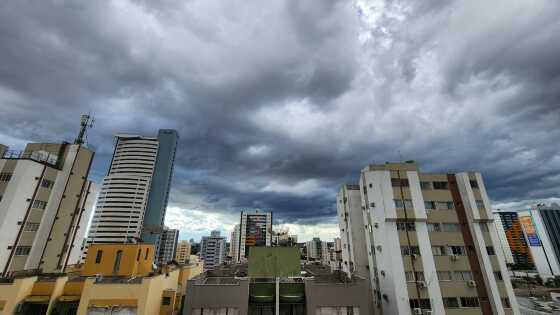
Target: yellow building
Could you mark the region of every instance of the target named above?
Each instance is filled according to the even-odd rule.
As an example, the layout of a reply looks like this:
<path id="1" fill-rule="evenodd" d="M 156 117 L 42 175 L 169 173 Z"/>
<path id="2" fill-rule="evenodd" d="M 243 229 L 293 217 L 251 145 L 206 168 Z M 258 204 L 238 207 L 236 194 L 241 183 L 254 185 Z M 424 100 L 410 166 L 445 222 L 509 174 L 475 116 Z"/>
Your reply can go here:
<path id="1" fill-rule="evenodd" d="M 191 252 L 191 245 L 188 241 L 184 240 L 183 240 L 178 243 L 176 253 L 175 259 L 178 263 L 185 264 L 189 260 Z"/>
<path id="2" fill-rule="evenodd" d="M 16 275 L 11 278 L 0 280 L 0 314 L 72 314 L 85 315 L 90 313 L 99 314 L 111 314 L 118 310 L 120 314 L 172 314 L 178 312 L 186 292 L 186 281 L 202 272 L 202 263 L 196 260 L 187 265 L 167 265 L 156 270 L 152 269 L 154 258 L 154 246 L 146 244 L 95 244 L 90 247 L 84 265 L 72 273 L 53 275 Z"/>

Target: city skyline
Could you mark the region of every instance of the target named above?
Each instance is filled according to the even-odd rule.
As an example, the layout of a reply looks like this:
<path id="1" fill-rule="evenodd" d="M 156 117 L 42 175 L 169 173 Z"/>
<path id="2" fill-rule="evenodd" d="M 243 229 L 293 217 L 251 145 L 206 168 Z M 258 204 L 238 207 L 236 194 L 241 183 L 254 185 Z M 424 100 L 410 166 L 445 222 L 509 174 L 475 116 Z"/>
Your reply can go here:
<path id="1" fill-rule="evenodd" d="M 0 78 L 0 143 L 21 150 L 26 143 L 72 141 L 78 128 L 74 119 L 89 111 L 97 120 L 88 135 L 88 143 L 96 148 L 90 177 L 98 186 L 109 165 L 115 133 L 151 134 L 159 128 L 176 129 L 180 135 L 175 173 L 165 224 L 181 230 L 181 239 L 198 239 L 216 228 L 228 236 L 240 210 L 258 208 L 275 213 L 275 222 L 286 225 L 302 242 L 317 236 L 327 240 L 337 236 L 334 200 L 340 183 L 353 183 L 361 165 L 415 159 L 427 171 L 476 169 L 483 174 L 494 209 L 522 209 L 530 203 L 558 201 L 560 159 L 554 144 L 560 136 L 558 94 L 558 3 L 495 1 L 490 8 L 481 1 L 452 1 L 442 4 L 402 1 L 402 5 L 369 1 L 300 3 L 294 6 L 282 1 L 265 7 L 253 4 L 238 5 L 209 1 L 151 3 L 147 1 L 58 4 L 45 1 L 38 5 L 23 2 L 7 3 L 0 13 L 0 33 L 4 34 Z"/>

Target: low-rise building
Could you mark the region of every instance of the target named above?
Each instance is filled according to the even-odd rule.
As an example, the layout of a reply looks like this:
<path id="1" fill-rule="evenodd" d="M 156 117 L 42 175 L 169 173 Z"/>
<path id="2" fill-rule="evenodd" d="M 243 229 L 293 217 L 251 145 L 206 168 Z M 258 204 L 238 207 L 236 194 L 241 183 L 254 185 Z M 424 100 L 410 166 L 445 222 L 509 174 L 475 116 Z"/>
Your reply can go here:
<path id="1" fill-rule="evenodd" d="M 157 269 L 153 268 L 155 251 L 153 244 L 92 244 L 89 248 L 84 265 L 72 272 L 57 274 L 42 274 L 35 271 L 24 272 L 0 279 L 0 313 L 5 314 L 73 314 L 83 315 L 90 314 L 142 314 L 148 315 L 159 314 L 177 314 L 180 310 L 186 291 L 187 280 L 202 273 L 202 263 L 197 261 L 187 265 L 166 265 Z"/>
<path id="2" fill-rule="evenodd" d="M 297 247 L 252 247 L 247 264 L 224 265 L 189 280 L 187 289 L 189 296 L 184 305 L 183 315 L 216 314 L 241 315 L 248 314 L 325 314 L 372 314 L 371 300 L 369 299 L 368 280 L 358 277 L 347 278 L 343 273 L 333 273 L 325 266 L 311 264 L 301 269 L 299 251 Z M 302 271 L 307 275 L 302 277 Z"/>

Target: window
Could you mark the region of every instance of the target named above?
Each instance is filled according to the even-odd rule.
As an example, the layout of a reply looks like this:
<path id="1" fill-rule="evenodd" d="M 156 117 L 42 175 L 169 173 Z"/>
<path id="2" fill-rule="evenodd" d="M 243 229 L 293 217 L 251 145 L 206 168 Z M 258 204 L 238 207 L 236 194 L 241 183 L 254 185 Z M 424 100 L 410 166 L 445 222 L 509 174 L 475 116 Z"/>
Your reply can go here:
<path id="1" fill-rule="evenodd" d="M 424 204 L 425 204 L 425 208 L 428 210 L 432 210 L 436 209 L 435 202 L 433 201 L 425 201 Z"/>
<path id="2" fill-rule="evenodd" d="M 481 223 L 479 224 L 481 231 L 485 232 L 489 232 L 489 229 L 487 224 L 485 223 Z"/>
<path id="3" fill-rule="evenodd" d="M 479 186 L 478 187 L 478 182 L 475 180 L 470 180 L 470 184 L 472 188 L 478 188 Z"/>
<path id="4" fill-rule="evenodd" d="M 476 200 L 476 204 L 478 209 L 481 210 L 485 209 L 484 204 L 485 203 L 481 200 Z"/>
<path id="5" fill-rule="evenodd" d="M 28 255 L 29 255 L 31 248 L 31 246 L 17 246 L 15 251 L 15 255 L 19 256 Z"/>
<path id="6" fill-rule="evenodd" d="M 462 308 L 463 307 L 479 307 L 479 301 L 477 297 L 461 297 L 460 299 Z"/>
<path id="7" fill-rule="evenodd" d="M 411 299 L 409 300 L 410 304 L 410 308 L 414 309 L 415 308 L 427 309 L 431 309 L 431 304 L 429 299 Z"/>
<path id="8" fill-rule="evenodd" d="M 44 179 L 41 182 L 41 187 L 48 189 L 49 189 L 53 186 L 54 182 L 50 180 Z"/>
<path id="9" fill-rule="evenodd" d="M 405 205 L 407 209 L 412 209 L 413 207 L 412 202 L 413 201 L 409 199 L 405 199 L 404 201 L 400 199 L 394 199 L 395 205 L 396 208 L 400 208 L 401 209 L 405 207 Z"/>
<path id="10" fill-rule="evenodd" d="M 10 181 L 12 176 L 12 173 L 2 172 L 4 173 L 0 173 L 0 183 L 1 181 L 5 182 Z"/>
<path id="11" fill-rule="evenodd" d="M 486 248 L 488 255 L 495 255 L 495 252 L 493 247 L 491 246 L 487 246 Z"/>
<path id="12" fill-rule="evenodd" d="M 437 272 L 438 280 L 441 281 L 451 281 L 452 279 L 452 275 L 450 271 L 439 271 Z"/>
<path id="13" fill-rule="evenodd" d="M 238 308 L 195 308 L 192 312 L 193 315 L 239 315 L 239 311 Z M 263 310 L 258 309 L 256 312 L 260 314 Z M 339 314 L 337 313 L 328 313 L 326 312 L 322 314 Z M 319 307 L 317 310 L 319 311 Z M 316 314 L 320 314 L 322 313 L 318 313 Z M 355 315 L 359 314 L 355 313 Z M 350 314 L 352 313 L 347 313 Z"/>
<path id="14" fill-rule="evenodd" d="M 406 179 L 392 178 L 391 181 L 393 187 L 407 187 L 409 186 L 409 182 L 408 179 Z"/>
<path id="15" fill-rule="evenodd" d="M 441 227 L 440 223 L 428 223 L 427 226 L 428 231 L 431 232 L 437 232 L 441 231 Z"/>
<path id="16" fill-rule="evenodd" d="M 466 255 L 466 251 L 464 246 L 450 246 L 451 254 L 456 255 Z"/>
<path id="17" fill-rule="evenodd" d="M 413 222 L 402 222 L 402 221 L 396 223 L 398 232 L 399 231 L 415 231 L 415 223 Z"/>
<path id="18" fill-rule="evenodd" d="M 161 305 L 170 305 L 171 303 L 171 297 L 167 296 L 163 296 L 165 297 L 162 297 L 162 301 Z"/>
<path id="19" fill-rule="evenodd" d="M 401 254 L 405 256 L 416 255 L 420 255 L 419 247 L 417 246 L 401 246 Z"/>
<path id="20" fill-rule="evenodd" d="M 436 209 L 441 210 L 452 210 L 454 209 L 454 205 L 453 202 L 449 201 L 439 201 L 437 202 L 436 203 Z"/>
<path id="21" fill-rule="evenodd" d="M 445 246 L 432 246 L 432 252 L 433 256 L 446 256 L 446 250 Z"/>
<path id="22" fill-rule="evenodd" d="M 454 274 L 455 280 L 460 281 L 466 281 L 473 280 L 473 277 L 471 272 L 469 271 L 455 271 Z"/>
<path id="23" fill-rule="evenodd" d="M 458 299 L 455 297 L 444 297 L 443 299 L 443 303 L 445 308 L 458 308 L 459 306 Z"/>
<path id="24" fill-rule="evenodd" d="M 119 271 L 120 267 L 120 263 L 122 258 L 122 254 L 123 254 L 122 250 L 118 250 L 116 254 L 115 260 L 113 268 L 113 273 L 117 273 Z"/>
<path id="25" fill-rule="evenodd" d="M 433 189 L 442 190 L 447 190 L 448 188 L 448 182 L 444 181 L 434 181 L 433 184 Z"/>
<path id="26" fill-rule="evenodd" d="M 442 231 L 447 232 L 458 232 L 460 231 L 460 227 L 459 224 L 449 223 L 442 223 Z"/>
<path id="27" fill-rule="evenodd" d="M 146 248 L 145 256 L 145 260 L 149 259 L 148 258 L 149 252 L 149 248 Z"/>
<path id="28" fill-rule="evenodd" d="M 34 208 L 44 210 L 46 208 L 47 202 L 39 200 L 34 200 L 33 205 L 32 203 L 32 208 Z"/>
<path id="29" fill-rule="evenodd" d="M 503 279 L 502 275 L 500 271 L 496 271 L 495 270 L 494 275 L 496 279 L 497 280 L 498 280 L 502 281 Z"/>
<path id="30" fill-rule="evenodd" d="M 24 231 L 30 232 L 37 231 L 39 226 L 39 223 L 28 222 L 25 224 Z"/>
<path id="31" fill-rule="evenodd" d="M 95 263 L 97 264 L 101 263 L 102 256 L 103 252 L 102 250 L 98 250 L 96 254 L 96 256 Z"/>
<path id="32" fill-rule="evenodd" d="M 421 181 L 420 184 L 421 189 L 427 190 L 431 190 L 432 188 L 432 183 L 430 182 L 425 181 Z"/>
<path id="33" fill-rule="evenodd" d="M 136 260 L 139 261 L 140 259 L 141 253 L 141 249 L 142 248 L 138 249 L 137 257 Z"/>
<path id="34" fill-rule="evenodd" d="M 408 271 L 406 272 L 405 273 L 405 278 L 407 282 L 413 282 L 415 281 L 414 274 L 413 272 Z"/>

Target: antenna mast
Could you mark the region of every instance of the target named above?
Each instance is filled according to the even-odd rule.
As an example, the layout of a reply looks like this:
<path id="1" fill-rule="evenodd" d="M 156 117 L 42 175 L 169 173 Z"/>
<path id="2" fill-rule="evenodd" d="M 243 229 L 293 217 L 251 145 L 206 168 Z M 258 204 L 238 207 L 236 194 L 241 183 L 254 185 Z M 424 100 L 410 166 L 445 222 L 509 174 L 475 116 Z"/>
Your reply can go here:
<path id="1" fill-rule="evenodd" d="M 86 136 L 87 129 L 93 127 L 94 120 L 93 117 L 92 118 L 90 114 L 83 114 L 85 115 L 81 115 L 80 130 L 77 138 L 75 139 L 74 144 L 82 144 L 84 143 L 84 139 Z"/>

